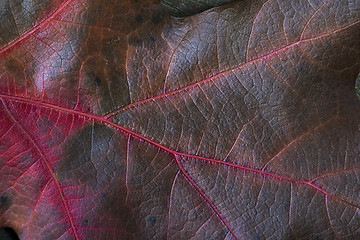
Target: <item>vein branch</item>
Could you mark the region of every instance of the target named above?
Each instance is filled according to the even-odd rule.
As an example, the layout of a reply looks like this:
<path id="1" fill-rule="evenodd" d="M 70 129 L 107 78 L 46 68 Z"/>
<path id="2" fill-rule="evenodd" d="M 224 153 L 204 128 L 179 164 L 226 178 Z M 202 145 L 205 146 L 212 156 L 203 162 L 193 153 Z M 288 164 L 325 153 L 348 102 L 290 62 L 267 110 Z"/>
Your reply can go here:
<path id="1" fill-rule="evenodd" d="M 47 17 L 44 19 L 39 23 L 26 32 L 21 36 L 4 47 L 0 49 L 0 54 L 1 54 L 7 51 L 24 40 L 26 39 L 35 32 L 51 21 L 54 17 L 58 15 L 65 7 L 69 5 L 69 3 L 73 0 L 68 0 L 63 3 L 54 11 Z"/>
<path id="2" fill-rule="evenodd" d="M 85 113 L 80 111 L 57 106 L 53 104 L 18 96 L 12 96 L 0 93 L 0 98 L 5 99 L 12 101 L 20 102 L 33 105 L 51 109 L 56 111 L 60 111 L 69 114 L 77 115 L 103 123 L 108 125 L 126 134 L 132 135 L 134 137 L 144 141 L 172 155 L 176 158 L 180 156 L 192 159 L 196 159 L 206 161 L 213 163 L 220 164 L 239 169 L 246 171 L 253 172 L 265 176 L 285 181 L 292 182 L 300 184 L 304 184 L 322 193 L 327 196 L 331 197 L 346 204 L 354 207 L 360 209 L 360 207 L 344 199 L 340 198 L 325 191 L 314 184 L 313 181 L 306 181 L 292 178 L 272 173 L 257 169 L 252 168 L 221 160 L 190 154 L 177 151 L 169 148 L 159 143 L 129 129 L 123 126 L 117 124 L 109 120 L 108 118 L 89 113 Z M 182 167 L 178 164 L 181 171 Z M 36 145 L 39 151 L 41 151 L 37 145 Z"/>
<path id="3" fill-rule="evenodd" d="M 179 160 L 177 155 L 174 155 L 175 160 L 181 172 L 188 181 L 196 190 L 201 196 L 208 204 L 221 221 L 231 233 L 234 237 L 237 240 L 239 240 L 239 238 L 237 237 L 232 229 L 222 216 L 218 210 L 211 201 L 199 187 L 192 179 L 182 166 Z"/>
<path id="4" fill-rule="evenodd" d="M 66 215 L 69 220 L 71 228 L 74 234 L 75 238 L 75 239 L 79 239 L 72 217 L 70 213 L 69 207 L 66 200 L 64 196 L 65 196 L 61 186 L 60 185 L 56 178 L 53 170 L 47 158 L 44 153 L 39 146 L 33 139 L 30 135 L 15 118 L 12 114 L 7 107 L 5 102 L 2 99 L 2 104 L 4 108 L 8 115 L 15 124 L 16 124 L 23 134 L 31 143 L 35 148 L 40 155 L 46 168 L 50 174 L 50 175 L 52 179 L 55 183 L 61 200 L 65 209 Z"/>
<path id="5" fill-rule="evenodd" d="M 323 38 L 337 33 L 354 26 L 360 23 L 360 20 L 359 20 L 352 23 L 334 30 L 330 32 L 326 33 L 320 35 L 305 39 L 301 39 L 293 43 L 280 48 L 263 55 L 255 58 L 244 63 L 242 63 L 231 68 L 220 72 L 210 77 L 206 78 L 202 80 L 188 85 L 184 87 L 173 90 L 166 93 L 159 94 L 159 95 L 143 99 L 123 107 L 117 109 L 104 116 L 107 118 L 113 116 L 120 112 L 133 107 L 153 100 L 159 99 L 173 95 L 195 87 L 204 83 L 216 80 L 223 76 L 234 72 L 242 69 L 250 65 L 269 58 L 287 50 L 300 45 L 303 43 L 309 42 Z"/>

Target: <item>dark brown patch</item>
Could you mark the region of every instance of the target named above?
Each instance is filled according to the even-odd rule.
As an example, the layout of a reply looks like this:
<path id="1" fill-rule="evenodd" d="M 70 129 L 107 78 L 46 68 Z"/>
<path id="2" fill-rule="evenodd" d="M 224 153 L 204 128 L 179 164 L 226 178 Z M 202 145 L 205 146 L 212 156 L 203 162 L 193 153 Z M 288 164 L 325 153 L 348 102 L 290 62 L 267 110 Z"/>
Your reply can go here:
<path id="1" fill-rule="evenodd" d="M 88 192 L 92 196 L 86 204 L 95 205 L 83 215 L 82 224 L 90 226 L 94 225 L 112 227 L 120 231 L 136 233 L 139 227 L 134 223 L 133 219 L 137 219 L 134 215 L 133 206 L 126 203 L 127 189 L 125 185 L 126 163 L 126 145 L 127 139 L 125 135 L 119 134 L 113 129 L 101 124 L 91 124 L 82 129 L 65 143 L 62 156 L 66 156 L 55 166 L 56 177 L 65 187 L 65 183 L 71 186 L 75 186 L 86 185 L 86 195 Z M 105 219 L 114 220 L 114 225 L 110 226 L 102 222 Z"/>
<path id="2" fill-rule="evenodd" d="M 0 206 L 1 206 L 5 205 L 8 201 L 8 197 L 6 196 L 2 196 L 4 195 L 0 196 Z"/>
<path id="3" fill-rule="evenodd" d="M 0 195 L 0 213 L 5 211 L 9 208 L 12 203 L 12 198 L 8 195 L 4 193 Z"/>
<path id="4" fill-rule="evenodd" d="M 157 219 L 155 216 L 150 216 L 149 219 L 148 219 L 151 224 L 155 224 Z"/>
<path id="5" fill-rule="evenodd" d="M 151 20 L 154 25 L 156 25 L 163 21 L 164 16 L 162 12 L 161 12 L 159 13 L 154 16 L 153 16 Z"/>
<path id="6" fill-rule="evenodd" d="M 156 40 L 157 39 L 153 36 L 150 36 L 149 40 L 151 41 L 149 42 L 155 42 Z"/>
<path id="7" fill-rule="evenodd" d="M 16 58 L 11 56 L 10 56 L 6 58 L 5 63 L 5 68 L 17 79 L 22 79 L 23 82 L 25 78 L 24 71 L 24 67 L 22 63 Z"/>
<path id="8" fill-rule="evenodd" d="M 143 21 L 143 17 L 141 15 L 137 15 L 135 18 L 136 21 L 140 23 L 144 22 Z"/>
<path id="9" fill-rule="evenodd" d="M 21 71 L 23 69 L 22 65 L 16 58 L 12 57 L 10 58 L 5 62 L 5 66 L 9 71 L 14 73 L 18 71 Z"/>
<path id="10" fill-rule="evenodd" d="M 114 162 L 112 158 L 122 158 L 117 154 L 122 154 L 121 151 L 115 152 L 116 147 L 111 145 L 118 140 L 117 136 L 113 137 L 116 133 L 112 129 L 100 124 L 96 124 L 92 125 L 89 125 L 85 127 L 71 139 L 66 142 L 63 153 L 64 158 L 56 165 L 56 175 L 61 182 L 64 179 L 73 179 L 79 184 L 85 184 L 96 188 L 101 186 L 106 183 L 111 182 L 110 173 L 111 171 L 115 173 L 123 167 L 121 162 Z"/>
<path id="11" fill-rule="evenodd" d="M 96 86 L 100 86 L 102 81 L 101 82 L 101 78 L 93 73 L 91 72 L 90 71 L 89 76 L 93 81 Z"/>
<path id="12" fill-rule="evenodd" d="M 136 37 L 131 37 L 129 40 L 129 44 L 133 46 L 141 46 L 142 42 L 143 41 Z"/>

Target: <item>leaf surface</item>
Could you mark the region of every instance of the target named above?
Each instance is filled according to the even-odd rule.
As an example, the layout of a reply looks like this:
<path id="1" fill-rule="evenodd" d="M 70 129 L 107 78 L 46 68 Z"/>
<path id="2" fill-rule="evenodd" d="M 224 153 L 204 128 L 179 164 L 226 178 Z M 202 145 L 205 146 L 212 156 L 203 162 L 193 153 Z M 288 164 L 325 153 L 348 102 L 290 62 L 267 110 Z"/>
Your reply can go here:
<path id="1" fill-rule="evenodd" d="M 235 1 L 233 0 L 182 0 L 178 1 L 174 0 L 162 0 L 161 3 L 165 10 L 166 10 L 173 16 L 179 17 L 190 16 L 201 12 L 208 9 L 226 4 Z"/>
<path id="2" fill-rule="evenodd" d="M 268 1 L 241 1 L 218 7 L 190 17 L 180 19 L 169 16 L 157 1 L 48 0 L 41 4 L 37 1 L 10 1 L 4 4 L 0 38 L 0 226 L 12 227 L 22 239 L 354 239 L 360 238 L 360 103 L 355 90 L 355 83 L 360 67 L 360 2 L 356 0 Z"/>

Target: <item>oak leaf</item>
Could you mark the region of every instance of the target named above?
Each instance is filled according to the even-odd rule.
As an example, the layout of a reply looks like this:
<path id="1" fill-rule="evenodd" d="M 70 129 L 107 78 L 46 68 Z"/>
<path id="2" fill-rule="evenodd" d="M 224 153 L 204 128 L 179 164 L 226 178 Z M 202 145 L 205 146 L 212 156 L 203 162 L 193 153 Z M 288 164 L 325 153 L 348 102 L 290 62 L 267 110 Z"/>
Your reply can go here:
<path id="1" fill-rule="evenodd" d="M 0 226 L 13 228 L 22 239 L 356 239 L 360 238 L 360 103 L 355 90 L 355 83 L 360 67 L 360 0 L 291 0 L 287 1 L 265 0 L 244 0 L 217 7 L 189 17 L 181 18 L 171 17 L 156 0 L 120 0 L 116 1 L 88 0 L 19 1 L 1 2 L 0 49 Z"/>

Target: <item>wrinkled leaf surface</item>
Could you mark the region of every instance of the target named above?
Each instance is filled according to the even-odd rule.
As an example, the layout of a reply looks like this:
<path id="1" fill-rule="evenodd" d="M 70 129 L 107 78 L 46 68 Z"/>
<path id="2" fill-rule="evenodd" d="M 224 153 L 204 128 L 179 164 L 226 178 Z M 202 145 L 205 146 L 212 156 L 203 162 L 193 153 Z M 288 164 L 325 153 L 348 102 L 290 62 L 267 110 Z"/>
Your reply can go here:
<path id="1" fill-rule="evenodd" d="M 22 239 L 309 239 L 360 239 L 360 102 L 356 95 L 355 83 L 360 67 L 360 0 L 308 0 L 301 1 L 251 0 L 232 3 L 186 18 L 173 18 L 165 12 L 158 1 L 53 0 L 41 1 L 26 1 L 14 0 L 1 2 L 0 48 L 0 226 L 12 227 Z"/>

